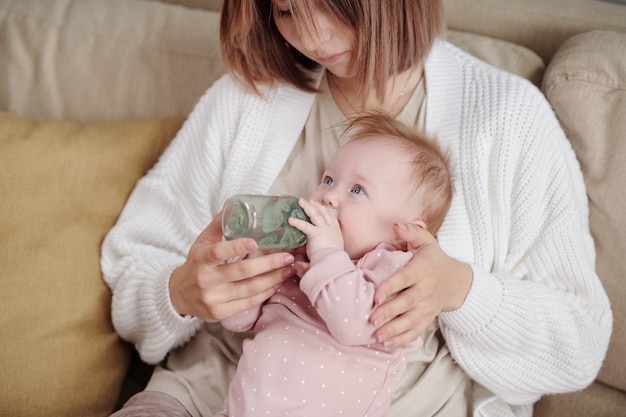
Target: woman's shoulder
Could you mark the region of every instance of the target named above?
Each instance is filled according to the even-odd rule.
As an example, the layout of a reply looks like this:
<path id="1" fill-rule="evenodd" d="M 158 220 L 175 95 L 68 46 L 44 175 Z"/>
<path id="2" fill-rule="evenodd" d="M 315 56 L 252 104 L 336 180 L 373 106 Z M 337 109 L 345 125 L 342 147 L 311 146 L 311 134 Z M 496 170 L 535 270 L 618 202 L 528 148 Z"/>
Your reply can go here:
<path id="1" fill-rule="evenodd" d="M 533 84 L 529 80 L 488 63 L 472 55 L 449 42 L 444 40 L 441 40 L 434 45 L 432 54 L 434 63 L 447 71 L 456 71 L 462 78 L 462 83 L 467 87 L 471 87 L 476 91 L 485 91 L 485 88 L 505 94 L 510 94 L 512 93 L 539 97 L 543 97 L 539 89 Z"/>
<path id="2" fill-rule="evenodd" d="M 437 54 L 441 55 L 438 59 L 447 62 L 448 69 L 454 73 L 453 66 L 461 79 L 458 85 L 462 86 L 463 96 L 466 101 L 481 104 L 474 109 L 481 112 L 494 112 L 500 115 L 506 114 L 519 116 L 550 111 L 549 103 L 538 87 L 525 78 L 496 67 L 473 56 L 448 42 L 444 41 L 437 45 Z"/>
<path id="3" fill-rule="evenodd" d="M 236 114 L 247 115 L 257 112 L 267 113 L 285 107 L 298 112 L 306 108 L 308 101 L 306 97 L 315 94 L 302 91 L 291 85 L 283 83 L 256 85 L 256 91 L 232 74 L 226 73 L 214 82 L 204 93 L 194 108 L 194 112 L 211 113 L 218 115 L 227 114 L 231 121 L 237 118 Z"/>

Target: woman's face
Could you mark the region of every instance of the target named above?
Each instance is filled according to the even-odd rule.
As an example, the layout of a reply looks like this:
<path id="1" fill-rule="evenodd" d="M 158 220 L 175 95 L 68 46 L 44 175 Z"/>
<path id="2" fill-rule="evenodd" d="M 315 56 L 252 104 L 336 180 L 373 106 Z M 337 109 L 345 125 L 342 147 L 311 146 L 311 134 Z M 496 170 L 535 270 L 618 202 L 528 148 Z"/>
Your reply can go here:
<path id="1" fill-rule="evenodd" d="M 291 11 L 286 0 L 272 0 L 272 6 L 273 18 L 280 33 L 289 44 L 305 56 L 321 65 L 338 77 L 347 78 L 354 75 L 353 65 L 355 38 L 354 30 L 344 25 L 331 15 L 320 7 L 313 6 L 314 11 L 313 18 L 318 31 L 310 31 L 298 24 L 293 15 L 298 10 Z"/>

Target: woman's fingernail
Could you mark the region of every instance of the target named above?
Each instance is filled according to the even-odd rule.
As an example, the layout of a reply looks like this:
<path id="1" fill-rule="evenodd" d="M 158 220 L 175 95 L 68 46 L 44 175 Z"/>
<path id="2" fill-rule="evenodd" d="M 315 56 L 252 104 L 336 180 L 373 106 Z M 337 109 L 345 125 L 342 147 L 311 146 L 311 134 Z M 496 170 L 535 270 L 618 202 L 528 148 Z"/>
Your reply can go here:
<path id="1" fill-rule="evenodd" d="M 295 259 L 293 255 L 289 254 L 283 257 L 282 261 L 284 265 L 291 265 L 294 263 Z"/>
<path id="2" fill-rule="evenodd" d="M 375 305 L 378 306 L 382 305 L 384 302 L 386 298 L 386 297 L 382 295 L 379 295 L 375 297 Z"/>
<path id="3" fill-rule="evenodd" d="M 376 337 L 377 342 L 380 343 L 384 344 L 388 338 L 388 337 L 387 333 L 383 331 L 377 334 Z"/>
<path id="4" fill-rule="evenodd" d="M 296 270 L 293 268 L 288 268 L 283 271 L 283 277 L 288 278 L 296 274 Z"/>
<path id="5" fill-rule="evenodd" d="M 384 322 L 384 318 L 381 316 L 377 317 L 376 316 L 373 320 L 373 323 L 374 327 L 379 327 Z"/>
<path id="6" fill-rule="evenodd" d="M 257 249 L 257 245 L 255 241 L 246 241 L 244 245 L 245 250 L 249 252 L 251 252 Z"/>

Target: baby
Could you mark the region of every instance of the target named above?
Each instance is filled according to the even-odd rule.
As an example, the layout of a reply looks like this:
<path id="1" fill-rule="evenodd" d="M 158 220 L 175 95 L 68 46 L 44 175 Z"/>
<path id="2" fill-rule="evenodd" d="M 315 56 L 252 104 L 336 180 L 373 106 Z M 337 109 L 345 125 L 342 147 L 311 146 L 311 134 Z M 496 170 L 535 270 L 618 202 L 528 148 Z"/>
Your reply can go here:
<path id="1" fill-rule="evenodd" d="M 394 225 L 413 223 L 436 235 L 452 202 L 452 183 L 447 159 L 437 144 L 386 115 L 373 113 L 352 120 L 346 132 L 351 138 L 336 152 L 309 200 L 300 199 L 299 203 L 310 218 L 312 223 L 290 217 L 289 223 L 307 235 L 306 253 L 310 263 L 299 269 L 299 277 L 286 281 L 270 299 L 255 308 L 237 314 L 223 321 L 223 326 L 237 332 L 254 329 L 254 337 L 245 341 L 242 355 L 222 415 L 235 416 L 385 416 L 389 411 L 392 392 L 405 368 L 407 353 L 421 346 L 421 340 L 399 348 L 389 348 L 377 342 L 374 335 L 376 328 L 368 319 L 375 308 L 374 293 L 378 285 L 409 262 L 413 255 L 395 236 Z"/>

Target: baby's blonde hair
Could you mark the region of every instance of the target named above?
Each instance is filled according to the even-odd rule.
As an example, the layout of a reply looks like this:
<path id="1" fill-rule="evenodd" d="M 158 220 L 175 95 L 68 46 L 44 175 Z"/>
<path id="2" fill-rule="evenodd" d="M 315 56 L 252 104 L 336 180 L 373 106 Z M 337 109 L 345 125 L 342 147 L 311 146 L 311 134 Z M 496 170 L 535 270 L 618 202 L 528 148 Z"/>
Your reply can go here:
<path id="1" fill-rule="evenodd" d="M 360 116 L 350 118 L 342 138 L 343 142 L 351 141 L 374 136 L 382 136 L 394 140 L 406 149 L 414 168 L 415 187 L 414 192 L 421 200 L 423 210 L 421 217 L 430 233 L 435 235 L 441 226 L 450 207 L 453 193 L 452 178 L 448 156 L 444 153 L 436 140 L 398 121 L 386 113 L 375 111 L 370 111 Z"/>

